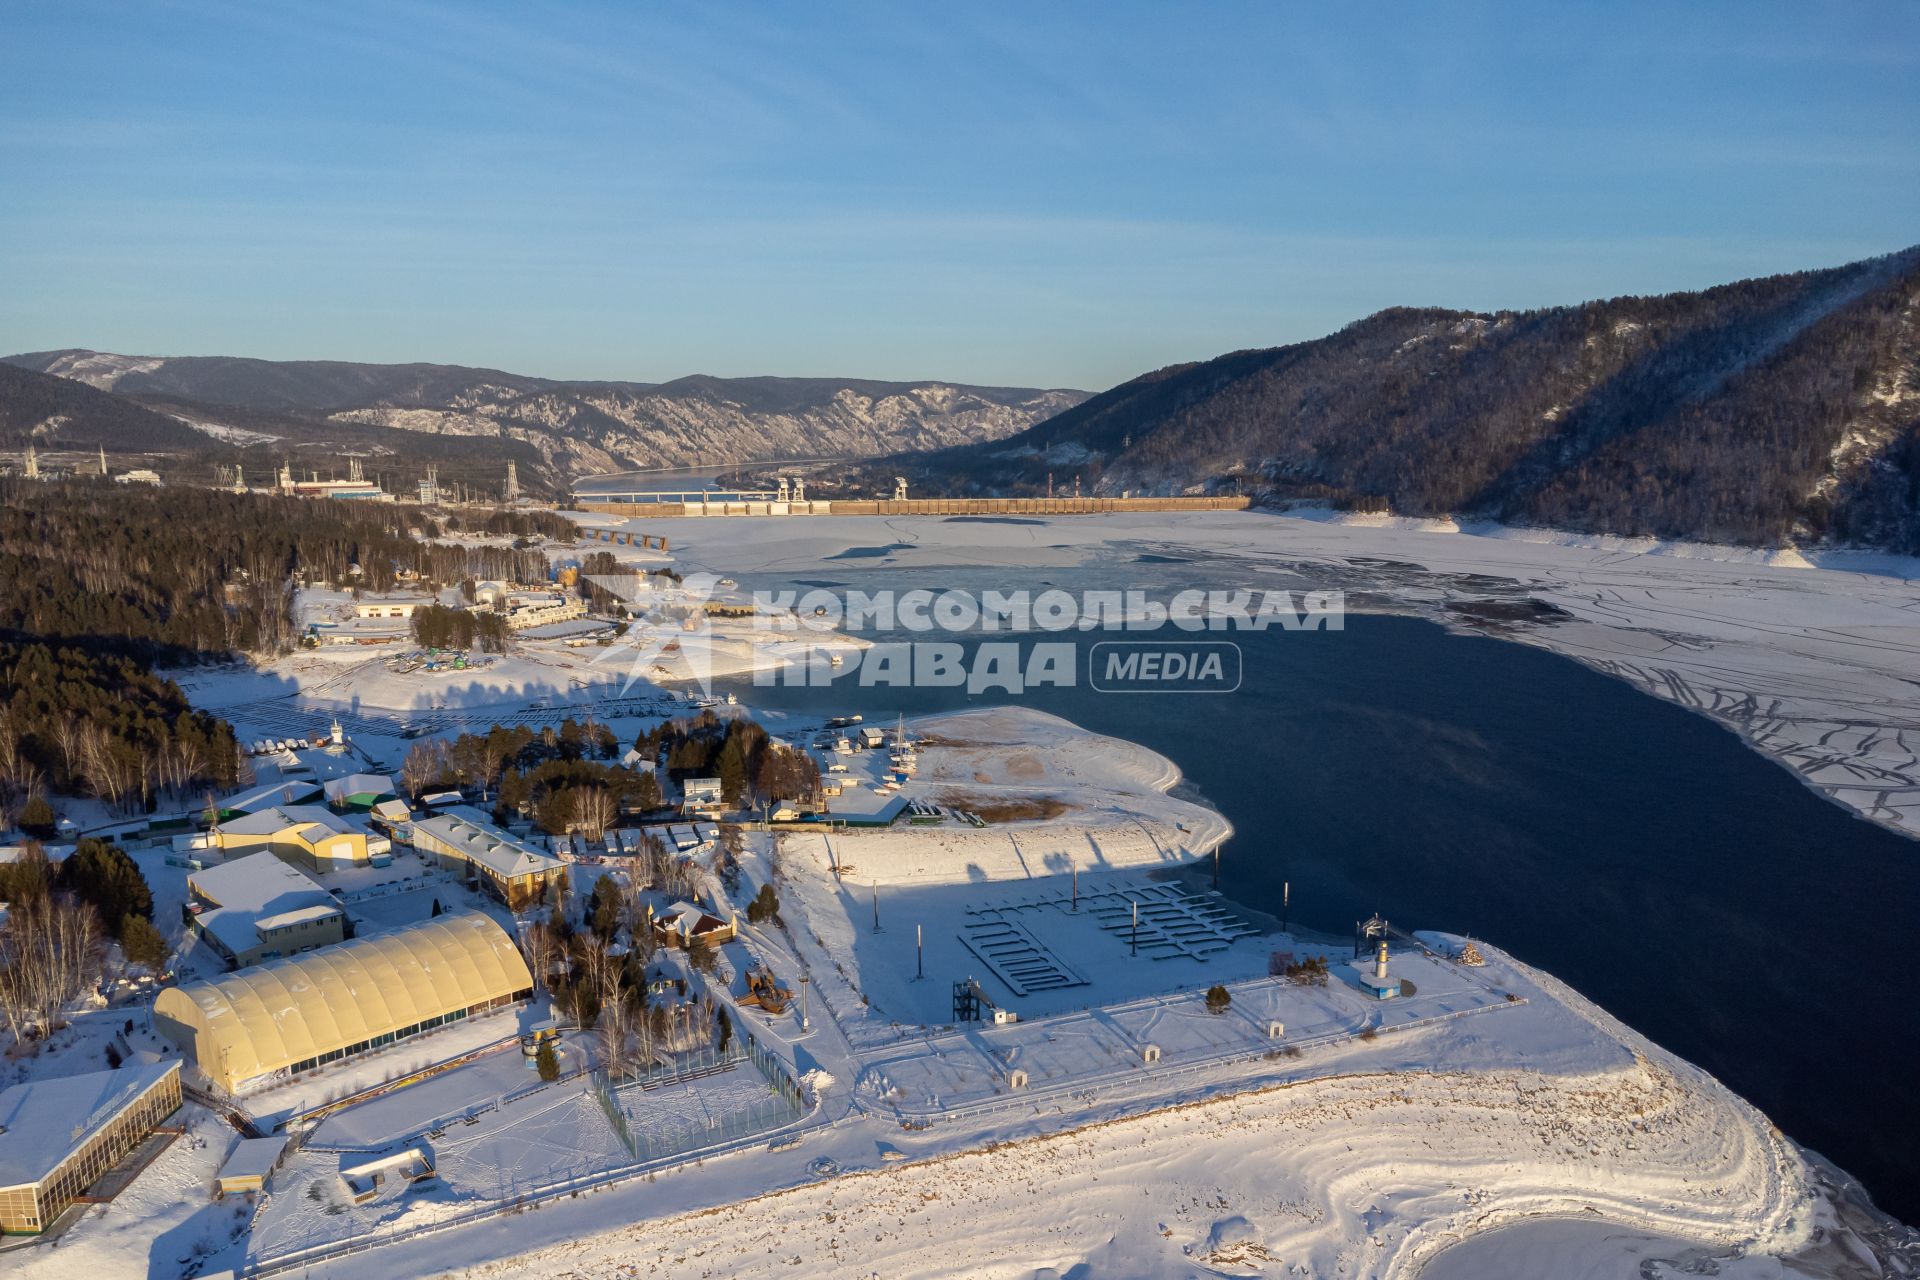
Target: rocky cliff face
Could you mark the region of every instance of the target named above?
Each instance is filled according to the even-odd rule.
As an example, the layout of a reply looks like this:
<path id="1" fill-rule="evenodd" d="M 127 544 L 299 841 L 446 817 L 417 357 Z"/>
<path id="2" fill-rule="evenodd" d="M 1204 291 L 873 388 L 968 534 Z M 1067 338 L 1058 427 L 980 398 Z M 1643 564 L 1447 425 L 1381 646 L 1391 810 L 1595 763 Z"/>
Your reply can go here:
<path id="1" fill-rule="evenodd" d="M 6 362 L 178 412 L 182 403 L 207 412 L 182 415 L 220 420 L 237 412 L 294 418 L 319 427 L 328 424 L 392 431 L 394 450 L 406 450 L 405 433 L 512 440 L 531 445 L 555 470 L 568 472 L 808 457 L 866 457 L 999 441 L 1080 402 L 1086 394 L 1073 390 L 985 387 L 940 382 L 896 383 L 851 379 L 689 377 L 663 384 L 561 381 L 458 366 L 266 361 L 217 357 L 154 357 L 70 349 L 8 357 Z"/>

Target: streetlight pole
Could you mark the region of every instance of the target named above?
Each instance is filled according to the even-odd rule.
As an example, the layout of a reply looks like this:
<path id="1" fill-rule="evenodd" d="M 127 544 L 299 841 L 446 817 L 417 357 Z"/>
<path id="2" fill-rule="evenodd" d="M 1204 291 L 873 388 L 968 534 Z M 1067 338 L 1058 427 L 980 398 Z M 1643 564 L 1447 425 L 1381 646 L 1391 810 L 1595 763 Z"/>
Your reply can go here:
<path id="1" fill-rule="evenodd" d="M 802 1031 L 810 1029 L 809 1006 L 808 996 L 810 980 L 807 975 L 802 974 L 798 979 L 801 986 L 803 1006 L 801 1021 L 801 1027 Z"/>

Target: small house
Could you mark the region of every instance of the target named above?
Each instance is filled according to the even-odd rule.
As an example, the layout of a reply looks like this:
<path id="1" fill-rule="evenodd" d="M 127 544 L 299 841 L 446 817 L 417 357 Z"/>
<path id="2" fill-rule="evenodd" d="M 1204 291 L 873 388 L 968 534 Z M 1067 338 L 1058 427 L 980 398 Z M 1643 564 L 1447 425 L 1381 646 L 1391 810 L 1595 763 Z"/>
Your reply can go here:
<path id="1" fill-rule="evenodd" d="M 732 918 L 721 920 L 696 904 L 684 901 L 675 904 L 653 919 L 653 930 L 660 945 L 689 950 L 697 942 L 716 947 L 737 937 L 737 924 Z"/>
<path id="2" fill-rule="evenodd" d="M 689 816 L 717 816 L 724 811 L 723 785 L 719 778 L 688 778 L 682 784 L 683 799 L 682 811 Z"/>

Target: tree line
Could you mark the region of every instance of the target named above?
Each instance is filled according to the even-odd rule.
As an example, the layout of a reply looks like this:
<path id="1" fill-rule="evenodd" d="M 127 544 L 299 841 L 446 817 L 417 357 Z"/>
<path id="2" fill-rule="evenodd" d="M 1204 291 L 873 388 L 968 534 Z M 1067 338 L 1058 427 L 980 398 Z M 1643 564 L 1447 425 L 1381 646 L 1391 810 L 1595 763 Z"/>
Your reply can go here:
<path id="1" fill-rule="evenodd" d="M 296 586 L 315 583 L 385 592 L 403 579 L 449 584 L 472 578 L 544 581 L 551 565 L 527 540 L 534 536 L 567 536 L 552 513 L 501 512 L 486 516 L 436 515 L 414 506 L 303 499 L 192 488 L 129 486 L 79 479 L 55 482 L 0 477 L 0 632 L 123 652 L 157 662 L 182 663 L 238 653 L 273 654 L 289 651 L 298 637 L 293 607 Z M 512 536 L 521 545 L 440 541 L 446 536 Z"/>
<path id="2" fill-rule="evenodd" d="M 505 616 L 495 612 L 463 609 L 437 604 L 426 604 L 415 609 L 411 619 L 412 633 L 417 643 L 427 647 L 469 650 L 491 653 L 506 652 L 510 635 Z"/>
<path id="3" fill-rule="evenodd" d="M 232 726 L 192 707 L 177 685 L 124 655 L 0 639 L 0 815 L 17 820 L 41 836 L 51 836 L 52 810 L 44 803 L 47 793 L 91 793 L 119 812 L 147 812 L 163 799 L 185 801 L 210 786 L 226 788 L 237 782 L 239 763 Z"/>
<path id="4" fill-rule="evenodd" d="M 679 782 L 691 777 L 718 777 L 726 803 L 735 808 L 762 801 L 807 800 L 819 795 L 820 777 L 817 763 L 809 752 L 777 740 L 758 722 L 743 716 L 723 719 L 708 709 L 696 717 L 669 720 L 637 736 L 634 746 L 644 757 L 663 762 L 668 775 Z"/>
<path id="5" fill-rule="evenodd" d="M 64 1011 L 103 978 L 110 941 L 119 943 L 126 961 L 157 970 L 165 965 L 169 949 L 162 933 L 152 924 L 153 896 L 142 874 L 124 851 L 106 842 L 87 840 L 58 865 L 49 861 L 39 844 L 28 844 L 22 857 L 0 865 L 0 899 L 9 905 L 0 929 L 0 1012 L 16 1044 L 46 1037 L 64 1025 Z"/>

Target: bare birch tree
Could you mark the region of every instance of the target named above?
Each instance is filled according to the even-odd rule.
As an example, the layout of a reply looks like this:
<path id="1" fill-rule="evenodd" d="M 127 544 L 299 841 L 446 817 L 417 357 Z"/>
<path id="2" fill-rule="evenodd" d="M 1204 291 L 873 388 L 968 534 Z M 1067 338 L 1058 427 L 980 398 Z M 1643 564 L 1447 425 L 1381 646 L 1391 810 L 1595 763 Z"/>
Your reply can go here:
<path id="1" fill-rule="evenodd" d="M 4 929 L 0 929 L 0 1011 L 17 1041 L 48 1036 L 62 1024 L 61 1014 L 99 977 L 106 947 L 98 916 L 91 906 L 66 898 L 46 895 L 16 904 L 9 911 Z"/>

